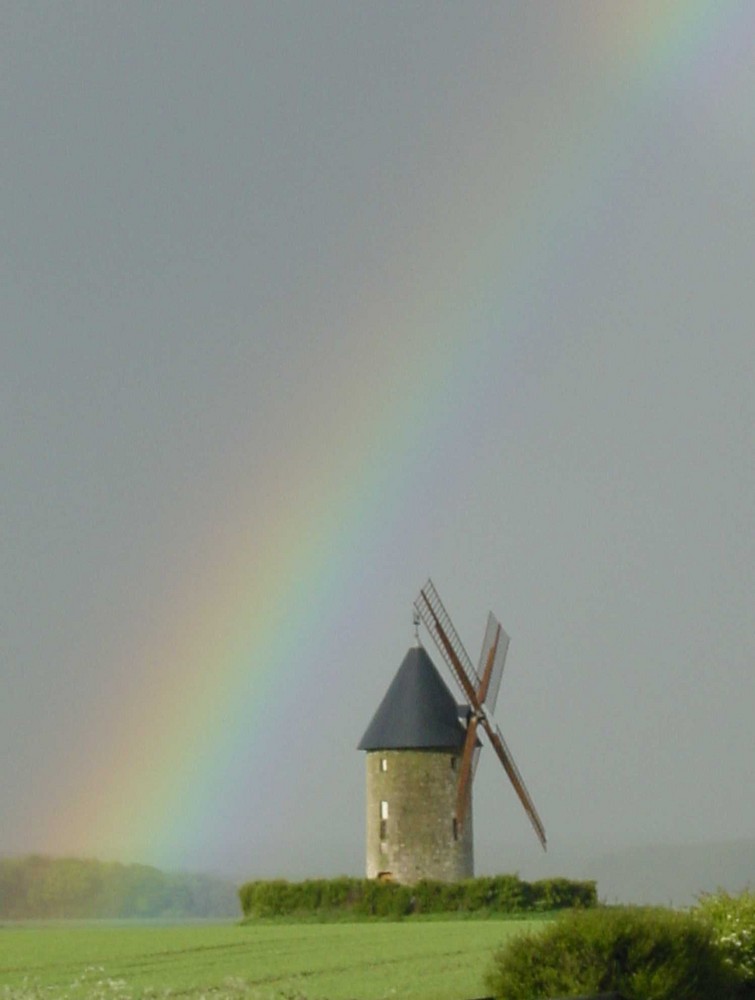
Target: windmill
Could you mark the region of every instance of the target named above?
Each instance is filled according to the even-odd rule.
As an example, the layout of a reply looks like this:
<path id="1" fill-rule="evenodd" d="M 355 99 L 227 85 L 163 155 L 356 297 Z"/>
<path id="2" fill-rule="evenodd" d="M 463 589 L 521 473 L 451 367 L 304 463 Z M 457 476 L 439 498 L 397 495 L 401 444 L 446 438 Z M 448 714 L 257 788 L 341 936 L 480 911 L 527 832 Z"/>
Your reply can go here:
<path id="1" fill-rule="evenodd" d="M 419 641 L 408 653 L 358 746 L 367 752 L 367 877 L 390 878 L 407 884 L 425 878 L 453 881 L 473 875 L 472 788 L 480 746 L 479 735 L 484 733 L 507 774 L 541 844 L 546 848 L 546 832 L 498 726 L 492 720 L 510 639 L 494 615 L 489 614 L 477 670 L 473 665 L 430 579 L 414 601 L 416 629 L 422 621 L 461 690 L 464 701 L 459 706 Z"/>

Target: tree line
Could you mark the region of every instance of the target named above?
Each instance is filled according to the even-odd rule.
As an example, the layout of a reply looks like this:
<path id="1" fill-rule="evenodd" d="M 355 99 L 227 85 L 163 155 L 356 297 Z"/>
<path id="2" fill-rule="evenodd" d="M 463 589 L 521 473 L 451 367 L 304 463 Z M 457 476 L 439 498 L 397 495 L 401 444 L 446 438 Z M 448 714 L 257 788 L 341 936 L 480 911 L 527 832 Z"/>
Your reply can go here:
<path id="1" fill-rule="evenodd" d="M 41 918 L 203 918 L 240 916 L 237 889 L 234 884 L 209 875 L 182 873 L 167 873 L 150 866 L 74 858 L 55 858 L 37 855 L 0 858 L 0 918 L 12 919 Z"/>

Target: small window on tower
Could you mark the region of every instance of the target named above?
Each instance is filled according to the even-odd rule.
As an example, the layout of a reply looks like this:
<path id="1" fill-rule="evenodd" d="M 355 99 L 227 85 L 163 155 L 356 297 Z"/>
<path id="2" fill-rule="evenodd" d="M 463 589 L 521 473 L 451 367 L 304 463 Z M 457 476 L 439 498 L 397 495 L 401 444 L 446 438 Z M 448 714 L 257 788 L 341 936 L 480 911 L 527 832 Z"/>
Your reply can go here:
<path id="1" fill-rule="evenodd" d="M 385 841 L 387 838 L 388 803 L 386 800 L 385 800 L 381 800 L 380 805 L 380 818 L 379 835 L 380 841 Z"/>
<path id="2" fill-rule="evenodd" d="M 388 763 L 387 758 L 383 757 L 380 762 L 380 768 L 381 772 L 386 772 L 388 768 Z"/>
<path id="3" fill-rule="evenodd" d="M 380 807 L 380 816 L 381 820 L 387 820 L 388 816 L 388 802 L 385 800 L 381 800 Z"/>
<path id="4" fill-rule="evenodd" d="M 450 760 L 450 764 L 451 770 L 456 770 L 456 758 L 455 756 L 451 756 Z"/>
<path id="5" fill-rule="evenodd" d="M 452 821 L 452 830 L 454 842 L 458 840 L 458 821 L 455 816 Z"/>

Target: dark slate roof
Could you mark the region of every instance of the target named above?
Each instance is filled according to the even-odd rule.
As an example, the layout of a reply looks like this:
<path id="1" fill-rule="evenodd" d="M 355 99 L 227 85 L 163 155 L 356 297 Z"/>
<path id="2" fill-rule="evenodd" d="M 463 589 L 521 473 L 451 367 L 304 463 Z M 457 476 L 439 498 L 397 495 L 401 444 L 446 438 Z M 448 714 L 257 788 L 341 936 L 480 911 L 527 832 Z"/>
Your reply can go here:
<path id="1" fill-rule="evenodd" d="M 462 749 L 465 738 L 465 731 L 459 720 L 457 703 L 424 648 L 417 646 L 409 650 L 358 746 L 360 750 L 401 749 Z"/>

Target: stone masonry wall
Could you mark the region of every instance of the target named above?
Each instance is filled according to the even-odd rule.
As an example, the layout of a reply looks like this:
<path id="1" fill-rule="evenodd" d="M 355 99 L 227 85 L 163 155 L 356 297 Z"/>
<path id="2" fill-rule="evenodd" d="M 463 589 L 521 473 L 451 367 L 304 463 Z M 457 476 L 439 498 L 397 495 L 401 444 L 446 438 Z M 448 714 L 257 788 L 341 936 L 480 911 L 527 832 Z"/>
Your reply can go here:
<path id="1" fill-rule="evenodd" d="M 390 877 L 403 884 L 411 884 L 423 878 L 446 881 L 473 877 L 472 809 L 470 800 L 463 829 L 456 831 L 454 821 L 460 756 L 450 751 L 410 750 L 370 751 L 366 756 L 367 814 L 366 836 L 367 878 Z"/>

